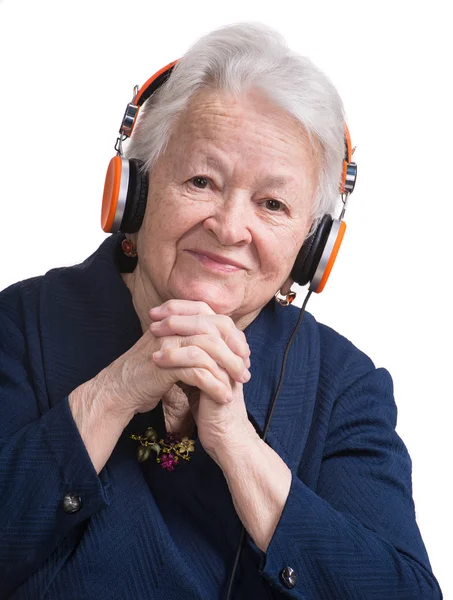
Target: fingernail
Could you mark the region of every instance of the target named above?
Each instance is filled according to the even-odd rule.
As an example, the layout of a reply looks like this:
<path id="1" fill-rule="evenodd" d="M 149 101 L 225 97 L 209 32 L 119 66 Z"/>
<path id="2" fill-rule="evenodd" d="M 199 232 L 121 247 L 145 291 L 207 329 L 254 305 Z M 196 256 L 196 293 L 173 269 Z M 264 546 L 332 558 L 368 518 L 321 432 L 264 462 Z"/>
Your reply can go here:
<path id="1" fill-rule="evenodd" d="M 159 359 L 163 356 L 163 352 L 161 351 L 157 351 L 155 352 L 154 352 L 152 356 L 153 356 L 153 358 Z"/>
<path id="2" fill-rule="evenodd" d="M 249 381 L 251 377 L 251 373 L 247 369 L 243 371 L 242 378 L 243 383 L 245 383 Z"/>
<path id="3" fill-rule="evenodd" d="M 228 394 L 226 397 L 226 401 L 229 403 L 233 401 L 233 399 L 234 399 L 232 394 Z"/>

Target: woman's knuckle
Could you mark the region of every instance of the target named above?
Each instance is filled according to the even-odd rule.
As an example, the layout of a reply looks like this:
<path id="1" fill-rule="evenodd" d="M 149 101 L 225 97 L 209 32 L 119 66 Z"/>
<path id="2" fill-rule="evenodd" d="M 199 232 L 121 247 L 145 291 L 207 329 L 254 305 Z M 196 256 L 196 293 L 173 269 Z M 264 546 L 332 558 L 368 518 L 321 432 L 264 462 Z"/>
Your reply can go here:
<path id="1" fill-rule="evenodd" d="M 166 322 L 169 328 L 172 329 L 176 325 L 177 321 L 177 316 L 175 315 L 170 315 L 166 318 Z"/>
<path id="2" fill-rule="evenodd" d="M 204 312 L 206 314 L 212 314 L 213 312 L 211 308 L 206 302 L 202 301 L 197 301 L 197 305 L 200 311 Z"/>
<path id="3" fill-rule="evenodd" d="M 162 346 L 160 351 L 162 352 L 161 358 L 165 360 L 171 359 L 172 349 L 168 346 L 164 348 L 163 349 Z"/>
<path id="4" fill-rule="evenodd" d="M 235 360 L 235 366 L 238 372 L 242 373 L 244 369 L 244 361 L 242 357 L 236 355 Z"/>
<path id="5" fill-rule="evenodd" d="M 209 329 L 209 323 L 206 318 L 206 315 L 198 314 L 195 320 L 196 328 L 201 331 L 206 331 L 206 329 Z"/>
<path id="6" fill-rule="evenodd" d="M 195 360 L 200 358 L 202 354 L 202 350 L 197 346 L 187 346 L 187 353 L 189 358 Z"/>
<path id="7" fill-rule="evenodd" d="M 203 383 L 207 380 L 208 376 L 208 372 L 203 368 L 194 368 L 194 373 L 197 380 Z"/>
<path id="8" fill-rule="evenodd" d="M 236 329 L 236 326 L 233 320 L 230 316 L 226 315 L 220 315 L 221 319 L 224 323 L 229 329 Z"/>
<path id="9" fill-rule="evenodd" d="M 173 310 L 177 308 L 178 304 L 178 300 L 174 299 L 169 299 L 171 300 L 166 301 L 165 305 L 169 310 Z"/>
<path id="10" fill-rule="evenodd" d="M 159 348 L 161 351 L 167 351 L 172 349 L 176 347 L 178 347 L 177 340 L 173 337 L 163 337 L 165 338 L 161 338 L 161 340 Z"/>

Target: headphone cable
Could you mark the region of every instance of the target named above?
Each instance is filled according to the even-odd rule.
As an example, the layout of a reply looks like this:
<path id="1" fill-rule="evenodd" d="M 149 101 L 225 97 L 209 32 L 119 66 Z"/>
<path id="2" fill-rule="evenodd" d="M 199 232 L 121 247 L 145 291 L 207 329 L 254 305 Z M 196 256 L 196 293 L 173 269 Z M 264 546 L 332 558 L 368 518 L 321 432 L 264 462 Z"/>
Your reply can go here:
<path id="1" fill-rule="evenodd" d="M 291 346 L 301 324 L 307 303 L 313 291 L 308 291 L 301 308 L 299 316 L 293 331 L 287 344 L 283 358 L 280 376 L 276 391 L 268 414 L 261 438 L 264 441 L 266 441 L 266 437 L 276 404 L 283 382 L 287 359 Z M 228 588 L 225 600 L 230 600 L 235 576 L 244 544 L 246 532 L 245 528 L 243 524 L 231 574 L 229 579 Z"/>

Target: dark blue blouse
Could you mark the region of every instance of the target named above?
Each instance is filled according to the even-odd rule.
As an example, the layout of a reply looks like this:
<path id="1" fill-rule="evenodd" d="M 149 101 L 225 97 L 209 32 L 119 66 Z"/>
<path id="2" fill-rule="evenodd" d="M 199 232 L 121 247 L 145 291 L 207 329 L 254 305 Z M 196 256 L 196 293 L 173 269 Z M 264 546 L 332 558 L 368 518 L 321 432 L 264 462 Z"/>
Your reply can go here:
<path id="1" fill-rule="evenodd" d="M 224 595 L 241 529 L 222 471 L 198 444 L 192 460 L 169 473 L 150 460 L 140 465 L 136 459 L 136 445 L 127 432 L 141 432 L 150 424 L 163 433 L 164 421 L 161 407 L 133 419 L 98 477 L 94 470 L 68 406 L 67 395 L 129 349 L 143 335 L 127 288 L 123 283 L 115 257 L 121 236 L 113 235 L 82 265 L 54 270 L 44 276 L 21 282 L 0 293 L 0 599 L 44 600 L 221 599 Z M 396 414 L 391 377 L 385 369 L 376 369 L 371 360 L 335 331 L 320 324 L 307 312 L 289 355 L 284 383 L 268 433 L 268 442 L 290 467 L 293 477 L 289 497 L 266 554 L 262 552 L 247 538 L 235 582 L 233 599 L 293 598 L 300 600 L 425 600 L 442 598 L 416 524 L 411 487 L 411 465 L 407 450 L 395 432 Z M 271 301 L 245 332 L 252 352 L 251 380 L 243 387 L 250 420 L 261 431 L 280 375 L 283 353 L 300 311 L 294 307 L 284 308 Z M 63 509 L 62 498 L 71 491 L 82 499 L 80 510 L 68 515 Z M 288 589 L 280 573 L 288 566 L 296 573 L 296 586 Z"/>

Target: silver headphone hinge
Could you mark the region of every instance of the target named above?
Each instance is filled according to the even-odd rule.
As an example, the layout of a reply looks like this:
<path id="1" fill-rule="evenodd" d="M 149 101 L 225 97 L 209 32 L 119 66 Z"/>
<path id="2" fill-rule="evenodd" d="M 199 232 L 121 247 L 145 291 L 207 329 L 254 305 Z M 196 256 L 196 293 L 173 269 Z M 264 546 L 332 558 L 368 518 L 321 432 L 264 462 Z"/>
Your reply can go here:
<path id="1" fill-rule="evenodd" d="M 119 130 L 119 133 L 127 137 L 130 137 L 133 127 L 139 108 L 138 106 L 132 103 L 128 103 L 123 117 L 121 126 Z"/>

